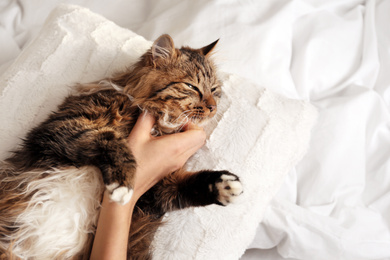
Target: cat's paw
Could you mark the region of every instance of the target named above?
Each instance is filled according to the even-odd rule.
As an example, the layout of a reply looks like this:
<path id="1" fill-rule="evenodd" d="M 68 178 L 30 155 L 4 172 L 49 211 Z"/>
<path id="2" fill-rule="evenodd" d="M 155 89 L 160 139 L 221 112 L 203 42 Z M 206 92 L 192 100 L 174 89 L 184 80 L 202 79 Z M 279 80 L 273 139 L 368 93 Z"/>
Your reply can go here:
<path id="1" fill-rule="evenodd" d="M 113 183 L 109 185 L 106 185 L 106 189 L 109 191 L 110 195 L 110 199 L 115 202 L 119 204 L 123 205 L 127 204 L 130 200 L 133 194 L 133 189 L 125 186 L 119 186 L 119 184 L 117 183 Z"/>
<path id="2" fill-rule="evenodd" d="M 238 177 L 237 176 L 226 171 L 216 180 L 216 181 L 214 189 L 218 190 L 217 191 L 217 199 L 222 205 L 226 205 L 235 201 L 238 197 L 240 195 L 243 193 L 243 188 L 241 183 Z"/>

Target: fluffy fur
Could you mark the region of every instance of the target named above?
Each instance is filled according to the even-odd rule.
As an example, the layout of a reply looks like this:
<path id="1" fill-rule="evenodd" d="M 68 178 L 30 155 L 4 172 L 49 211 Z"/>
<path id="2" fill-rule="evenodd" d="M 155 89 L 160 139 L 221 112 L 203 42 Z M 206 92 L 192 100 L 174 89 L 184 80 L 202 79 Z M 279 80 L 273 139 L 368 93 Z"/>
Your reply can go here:
<path id="1" fill-rule="evenodd" d="M 16 176 L 7 176 L 7 172 L 1 171 L 3 194 L 0 206 L 0 217 L 1 251 L 8 250 L 1 255 L 6 259 L 54 259 L 59 258 L 68 259 L 83 252 L 91 239 L 96 226 L 100 203 L 99 199 L 104 189 L 99 170 L 91 166 L 78 168 L 70 167 L 66 169 L 36 170 L 24 172 Z"/>
<path id="2" fill-rule="evenodd" d="M 111 193 L 111 199 L 122 204 L 127 203 L 131 198 L 136 161 L 125 140 L 129 134 L 141 110 L 148 110 L 157 119 L 153 134 L 160 135 L 180 131 L 181 127 L 190 120 L 198 124 L 206 122 L 215 115 L 221 93 L 220 84 L 215 74 L 215 67 L 208 57 L 217 42 L 200 49 L 183 48 L 176 49 L 171 38 L 164 34 L 155 41 L 150 51 L 144 54 L 135 66 L 115 77 L 81 87 L 80 95 L 68 97 L 48 119 L 28 133 L 22 146 L 0 166 L 0 256 L 11 258 L 50 259 L 88 256 L 98 212 L 99 201 L 104 187 Z M 150 258 L 149 245 L 164 213 L 169 211 L 187 207 L 213 204 L 226 205 L 243 191 L 238 177 L 228 171 L 214 171 L 206 170 L 192 173 L 180 169 L 162 180 L 141 197 L 134 212 L 130 231 L 129 258 L 140 259 Z"/>

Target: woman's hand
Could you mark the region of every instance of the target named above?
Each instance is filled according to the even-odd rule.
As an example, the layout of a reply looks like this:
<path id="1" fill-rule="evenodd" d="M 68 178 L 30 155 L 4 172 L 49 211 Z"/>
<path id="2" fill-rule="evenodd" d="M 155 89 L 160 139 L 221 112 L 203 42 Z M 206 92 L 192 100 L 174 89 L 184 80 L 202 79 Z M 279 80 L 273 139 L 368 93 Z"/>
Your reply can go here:
<path id="1" fill-rule="evenodd" d="M 128 139 L 128 145 L 136 159 L 137 165 L 133 195 L 129 203 L 122 205 L 110 201 L 109 195 L 105 192 L 99 217 L 97 228 L 90 259 L 126 259 L 127 255 L 128 236 L 131 222 L 131 218 L 134 206 L 139 197 L 166 175 L 180 168 L 187 160 L 192 155 L 204 144 L 206 136 L 202 128 L 200 128 L 190 123 L 184 127 L 184 132 L 158 137 L 153 137 L 150 132 L 156 120 L 148 113 L 141 114 Z"/>
<path id="2" fill-rule="evenodd" d="M 163 136 L 155 137 L 150 134 L 152 128 L 155 123 L 155 118 L 148 113 L 143 112 L 139 117 L 128 139 L 128 144 L 136 159 L 137 165 L 137 171 L 135 179 L 134 192 L 133 196 L 137 199 L 150 188 L 166 175 L 182 167 L 191 155 L 204 145 L 206 137 L 205 133 L 203 129 L 189 122 L 184 128 L 184 132 Z"/>

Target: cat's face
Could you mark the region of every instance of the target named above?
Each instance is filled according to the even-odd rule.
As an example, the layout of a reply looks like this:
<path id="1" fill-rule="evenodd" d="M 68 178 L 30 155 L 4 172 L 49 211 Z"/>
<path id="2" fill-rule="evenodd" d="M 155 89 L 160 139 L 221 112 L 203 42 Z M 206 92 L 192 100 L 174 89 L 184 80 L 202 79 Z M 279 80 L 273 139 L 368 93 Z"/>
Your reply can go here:
<path id="1" fill-rule="evenodd" d="M 155 41 L 150 52 L 143 56 L 141 62 L 137 65 L 144 74 L 139 82 L 138 87 L 134 90 L 138 93 L 131 93 L 133 96 L 144 97 L 142 102 L 139 105 L 153 114 L 157 119 L 157 130 L 167 133 L 176 131 L 189 121 L 191 121 L 196 124 L 202 124 L 215 115 L 217 111 L 217 104 L 221 95 L 221 88 L 219 80 L 217 79 L 215 69 L 213 63 L 209 60 L 208 55 L 217 42 L 200 49 L 193 49 L 185 47 L 180 49 L 175 49 L 171 38 L 167 35 L 164 35 Z"/>

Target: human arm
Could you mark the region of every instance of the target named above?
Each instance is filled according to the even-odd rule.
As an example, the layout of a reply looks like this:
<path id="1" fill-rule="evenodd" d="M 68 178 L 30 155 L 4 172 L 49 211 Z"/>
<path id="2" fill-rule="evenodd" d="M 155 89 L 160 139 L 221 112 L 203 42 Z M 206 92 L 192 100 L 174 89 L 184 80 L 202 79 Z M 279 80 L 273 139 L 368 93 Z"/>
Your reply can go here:
<path id="1" fill-rule="evenodd" d="M 184 128 L 184 132 L 170 135 L 157 137 L 151 136 L 150 131 L 156 120 L 149 114 L 143 113 L 138 119 L 128 139 L 128 144 L 136 159 L 137 163 L 133 195 L 129 203 L 121 205 L 111 202 L 107 193 L 104 194 L 96 233 L 91 255 L 91 259 L 126 259 L 128 237 L 133 209 L 139 197 L 166 175 L 180 168 L 187 160 L 192 155 L 204 144 L 206 136 L 202 129 L 190 123 Z"/>

